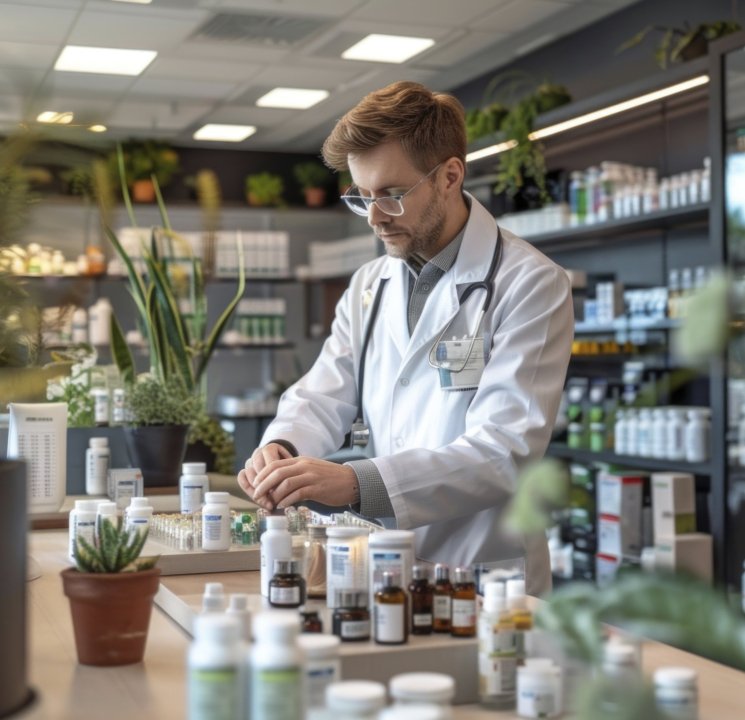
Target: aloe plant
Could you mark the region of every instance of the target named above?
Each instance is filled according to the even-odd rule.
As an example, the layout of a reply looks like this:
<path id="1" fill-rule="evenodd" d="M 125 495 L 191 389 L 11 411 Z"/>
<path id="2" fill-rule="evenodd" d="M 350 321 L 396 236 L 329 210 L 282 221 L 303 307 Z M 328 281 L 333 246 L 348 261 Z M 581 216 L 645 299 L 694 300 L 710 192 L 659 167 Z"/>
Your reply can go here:
<path id="1" fill-rule="evenodd" d="M 109 519 L 104 518 L 98 528 L 98 534 L 92 545 L 84 537 L 78 536 L 75 545 L 74 558 L 78 571 L 86 573 L 104 573 L 137 572 L 150 569 L 155 566 L 158 556 L 137 561 L 143 549 L 148 533 L 135 530 L 131 531 L 123 529 L 121 517 L 115 526 Z"/>

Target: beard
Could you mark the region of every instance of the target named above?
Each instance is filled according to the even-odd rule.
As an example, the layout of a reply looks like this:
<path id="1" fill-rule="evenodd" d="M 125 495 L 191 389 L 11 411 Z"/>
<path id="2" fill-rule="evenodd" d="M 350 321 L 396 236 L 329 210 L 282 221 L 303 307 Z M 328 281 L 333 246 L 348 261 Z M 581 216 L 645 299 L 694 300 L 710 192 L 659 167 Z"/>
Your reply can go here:
<path id="1" fill-rule="evenodd" d="M 394 245 L 383 241 L 387 256 L 399 259 L 406 259 L 414 255 L 430 258 L 435 254 L 434 250 L 438 245 L 445 222 L 445 201 L 435 192 L 421 212 L 420 220 L 410 229 L 402 229 L 402 235 L 398 238 L 399 242 Z M 398 227 L 394 226 L 379 226 L 374 229 L 377 236 L 382 239 L 380 234 L 395 233 Z"/>

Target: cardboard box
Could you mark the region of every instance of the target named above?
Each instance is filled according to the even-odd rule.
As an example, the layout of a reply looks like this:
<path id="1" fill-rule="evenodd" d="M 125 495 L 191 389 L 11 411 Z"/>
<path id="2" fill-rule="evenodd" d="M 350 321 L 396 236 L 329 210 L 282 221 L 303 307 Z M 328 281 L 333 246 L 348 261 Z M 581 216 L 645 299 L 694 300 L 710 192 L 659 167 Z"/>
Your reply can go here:
<path id="1" fill-rule="evenodd" d="M 596 572 L 596 580 L 598 587 L 603 587 L 608 585 L 614 580 L 619 567 L 621 566 L 621 559 L 617 557 L 598 553 L 595 558 Z"/>
<path id="2" fill-rule="evenodd" d="M 647 473 L 615 471 L 603 471 L 598 474 L 597 483 L 597 514 L 602 515 L 612 515 L 618 517 L 625 517 L 630 514 L 640 515 L 642 506 L 644 483 L 647 477 Z"/>
<path id="3" fill-rule="evenodd" d="M 598 553 L 620 558 L 627 557 L 639 557 L 643 545 L 640 513 L 621 518 L 609 515 L 601 515 L 598 520 Z"/>
<path id="4" fill-rule="evenodd" d="M 713 575 L 712 564 L 712 536 L 704 533 L 691 533 L 656 539 L 655 547 L 655 569 L 665 569 L 677 572 L 685 572 L 711 584 Z"/>
<path id="5" fill-rule="evenodd" d="M 651 478 L 653 509 L 654 516 L 653 521 L 655 542 L 660 538 L 666 539 L 674 536 L 696 532 L 695 480 L 694 475 L 686 473 L 662 472 L 652 474 Z"/>

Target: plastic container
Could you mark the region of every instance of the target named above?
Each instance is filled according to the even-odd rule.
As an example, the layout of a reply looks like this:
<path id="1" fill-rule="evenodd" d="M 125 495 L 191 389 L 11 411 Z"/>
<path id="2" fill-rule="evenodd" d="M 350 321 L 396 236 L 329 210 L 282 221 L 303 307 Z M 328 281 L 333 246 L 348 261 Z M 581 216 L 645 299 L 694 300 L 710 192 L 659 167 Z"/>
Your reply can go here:
<path id="1" fill-rule="evenodd" d="M 369 532 L 366 528 L 358 527 L 327 527 L 326 532 L 326 589 L 327 607 L 335 608 L 338 591 L 367 591 L 368 575 L 367 561 L 368 557 L 368 538 Z"/>
<path id="2" fill-rule="evenodd" d="M 560 716 L 562 710 L 561 683 L 561 669 L 548 659 L 527 659 L 525 665 L 517 668 L 517 713 L 520 717 L 529 718 L 548 718 Z"/>
<path id="3" fill-rule="evenodd" d="M 202 511 L 202 549 L 208 551 L 220 551 L 229 550 L 231 542 L 230 525 L 229 492 L 207 492 L 205 496 L 205 505 Z"/>
<path id="4" fill-rule="evenodd" d="M 681 667 L 660 667 L 654 673 L 655 700 L 657 708 L 671 720 L 698 720 L 698 706 L 697 675 L 695 671 L 689 668 Z"/>
<path id="5" fill-rule="evenodd" d="M 339 655 L 340 643 L 339 638 L 333 635 L 313 634 L 307 634 L 298 636 L 298 643 L 305 657 L 306 690 L 307 708 L 321 708 L 325 706 L 325 693 L 328 686 L 341 680 L 341 663 Z"/>
<path id="6" fill-rule="evenodd" d="M 663 459 L 667 457 L 667 426 L 668 422 L 667 413 L 667 408 L 655 408 L 652 412 L 652 457 L 659 459 Z"/>
<path id="7" fill-rule="evenodd" d="M 326 706 L 328 710 L 338 714 L 339 719 L 350 720 L 374 720 L 381 709 L 385 707 L 386 701 L 386 687 L 382 684 L 374 681 L 345 681 L 329 685 L 326 690 Z"/>
<path id="8" fill-rule="evenodd" d="M 182 463 L 182 474 L 179 481 L 180 511 L 183 514 L 189 514 L 201 510 L 205 502 L 205 496 L 209 489 L 209 479 L 206 473 L 206 464 L 201 462 Z"/>
<path id="9" fill-rule="evenodd" d="M 670 460 L 683 460 L 685 457 L 684 432 L 685 424 L 685 411 L 683 408 L 671 407 L 667 409 L 667 420 L 665 450 L 665 457 Z"/>
<path id="10" fill-rule="evenodd" d="M 222 583 L 218 582 L 209 582 L 205 584 L 202 599 L 202 612 L 216 612 L 221 613 L 225 611 L 226 607 L 226 598 L 224 592 L 224 587 Z"/>
<path id="11" fill-rule="evenodd" d="M 94 543 L 95 532 L 98 503 L 96 500 L 76 500 L 74 507 L 69 513 L 68 528 L 68 538 L 69 542 L 68 555 L 69 559 L 74 562 L 74 556 L 77 538 L 81 536 L 85 538 L 90 544 Z"/>
<path id="12" fill-rule="evenodd" d="M 710 436 L 709 410 L 706 408 L 691 408 L 687 414 L 687 420 L 684 431 L 685 461 L 693 463 L 706 462 L 709 458 Z"/>
<path id="13" fill-rule="evenodd" d="M 607 642 L 603 649 L 602 673 L 612 681 L 631 685 L 639 681 L 641 673 L 637 660 L 636 649 L 631 645 L 619 642 Z"/>
<path id="14" fill-rule="evenodd" d="M 638 419 L 637 440 L 638 444 L 637 449 L 637 454 L 642 457 L 652 457 L 652 412 L 650 408 L 640 408 Z"/>
<path id="15" fill-rule="evenodd" d="M 187 692 L 188 720 L 213 720 L 217 718 L 243 718 L 243 653 L 238 619 L 224 615 L 210 614 L 197 616 L 194 622 L 194 640 L 189 649 L 187 663 Z"/>
<path id="16" fill-rule="evenodd" d="M 153 508 L 149 506 L 139 507 L 134 507 L 130 506 L 127 511 L 127 515 L 126 526 L 127 530 L 142 533 L 148 532 L 153 513 Z"/>
<path id="17" fill-rule="evenodd" d="M 626 417 L 626 411 L 623 409 L 618 409 L 615 414 L 614 435 L 614 453 L 622 455 L 627 454 L 628 440 L 628 431 Z"/>
<path id="18" fill-rule="evenodd" d="M 443 673 L 413 672 L 393 676 L 389 682 L 389 693 L 394 704 L 409 706 L 413 704 L 430 704 L 449 709 L 452 705 L 456 690 L 454 677 Z M 445 717 L 452 717 L 452 711 L 449 710 Z"/>
<path id="19" fill-rule="evenodd" d="M 108 346 L 110 342 L 110 327 L 112 311 L 112 307 L 108 298 L 100 297 L 95 304 L 90 306 L 88 313 L 88 332 L 90 344 L 100 346 Z"/>
<path id="20" fill-rule="evenodd" d="M 297 642 L 300 626 L 298 614 L 281 611 L 264 611 L 256 615 L 254 626 L 255 642 L 250 655 L 251 673 L 249 698 L 250 716 L 252 720 L 301 720 L 305 717 L 303 688 L 304 682 L 303 657 Z"/>
<path id="21" fill-rule="evenodd" d="M 102 502 L 98 501 L 97 504 L 95 531 L 97 536 L 100 531 L 101 526 L 104 519 L 108 519 L 116 527 L 118 520 L 118 509 L 116 503 L 108 501 Z"/>
<path id="22" fill-rule="evenodd" d="M 404 706 L 400 705 L 395 705 L 384 709 L 377 715 L 378 720 L 451 720 L 452 714 L 448 708 L 434 704 L 429 704 L 417 703 Z"/>
<path id="23" fill-rule="evenodd" d="M 303 574 L 306 580 L 308 598 L 327 598 L 327 583 L 326 579 L 327 567 L 326 526 L 320 524 L 308 525 L 305 546 Z"/>
<path id="24" fill-rule="evenodd" d="M 484 602 L 478 618 L 478 654 L 479 698 L 483 706 L 500 709 L 509 709 L 515 707 L 517 657 L 517 647 L 515 625 L 505 597 L 505 585 L 501 582 L 487 582 L 484 586 Z"/>
<path id="25" fill-rule="evenodd" d="M 110 451 L 107 437 L 93 437 L 89 439 L 89 446 L 86 452 L 86 473 L 85 482 L 86 494 L 93 495 L 106 495 L 108 483 L 108 472 L 110 465 Z"/>
<path id="26" fill-rule="evenodd" d="M 105 426 L 109 424 L 109 394 L 107 389 L 102 387 L 94 387 L 89 391 L 93 399 L 94 409 L 94 422 L 96 426 Z"/>
<path id="27" fill-rule="evenodd" d="M 239 621 L 241 639 L 246 643 L 250 643 L 251 639 L 251 614 L 249 608 L 249 595 L 244 593 L 231 593 L 228 597 L 228 606 L 225 611 L 228 615 L 235 617 Z"/>
<path id="28" fill-rule="evenodd" d="M 269 594 L 269 584 L 273 575 L 274 561 L 278 559 L 283 560 L 292 560 L 292 537 L 287 528 L 287 521 L 284 515 L 273 515 L 265 517 L 266 529 L 262 534 L 260 541 L 260 566 L 261 594 L 267 598 Z"/>
<path id="29" fill-rule="evenodd" d="M 374 594 L 382 587 L 384 571 L 391 571 L 397 576 L 401 587 L 407 587 L 411 580 L 411 572 L 414 556 L 415 536 L 412 531 L 400 530 L 387 530 L 372 533 L 368 538 L 369 556 L 369 590 L 370 594 L 369 607 L 373 606 Z"/>

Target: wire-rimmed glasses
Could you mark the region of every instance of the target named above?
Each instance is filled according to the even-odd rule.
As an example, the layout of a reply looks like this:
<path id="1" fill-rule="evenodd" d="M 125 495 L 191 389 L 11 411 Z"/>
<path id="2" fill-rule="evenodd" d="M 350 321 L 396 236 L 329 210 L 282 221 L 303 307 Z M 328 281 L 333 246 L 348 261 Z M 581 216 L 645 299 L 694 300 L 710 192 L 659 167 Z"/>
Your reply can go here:
<path id="1" fill-rule="evenodd" d="M 364 196 L 359 194 L 356 186 L 352 186 L 351 191 L 342 195 L 341 198 L 350 210 L 361 216 L 367 217 L 370 211 L 370 207 L 375 204 L 381 212 L 391 216 L 402 216 L 405 211 L 402 200 L 410 194 L 436 171 L 442 163 L 438 163 L 435 167 L 420 179 L 417 183 L 404 193 L 396 195 L 390 195 L 378 197 Z"/>

